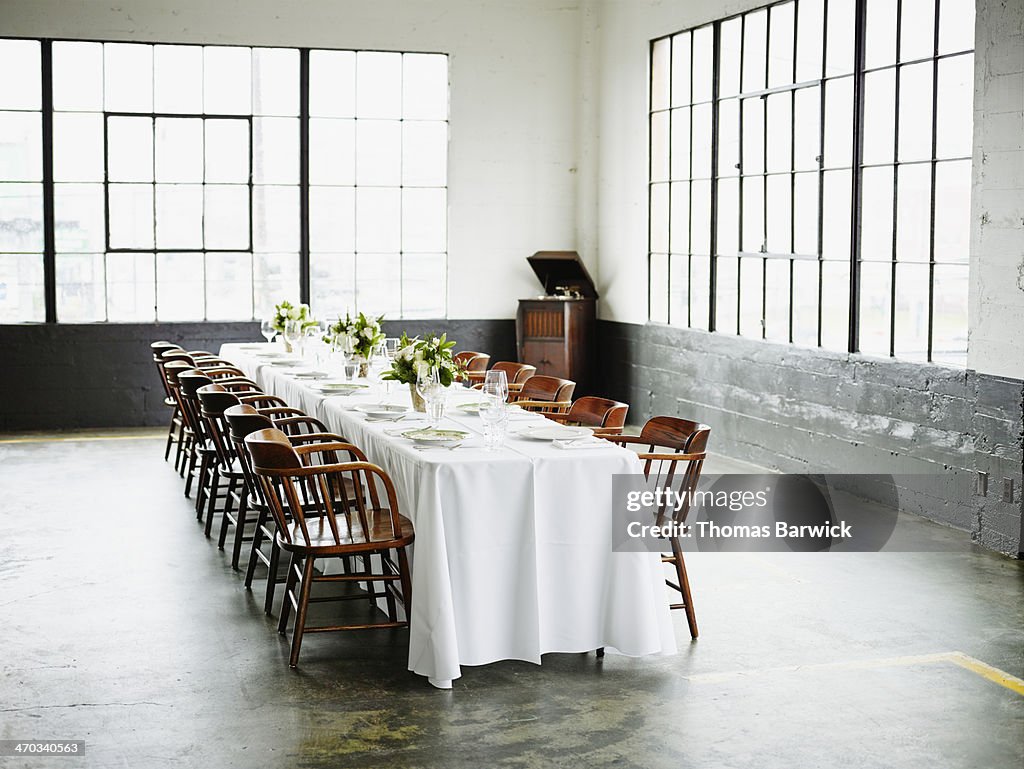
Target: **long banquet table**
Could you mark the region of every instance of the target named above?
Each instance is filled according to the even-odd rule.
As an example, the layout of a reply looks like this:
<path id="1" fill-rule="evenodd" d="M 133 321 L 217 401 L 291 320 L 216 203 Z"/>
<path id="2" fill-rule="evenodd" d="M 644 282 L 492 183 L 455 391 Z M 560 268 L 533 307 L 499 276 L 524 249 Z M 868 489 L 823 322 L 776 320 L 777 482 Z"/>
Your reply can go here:
<path id="1" fill-rule="evenodd" d="M 461 665 L 482 665 L 509 658 L 540 664 L 542 653 L 583 652 L 605 647 L 630 656 L 675 653 L 676 647 L 660 558 L 652 553 L 613 553 L 611 546 L 611 474 L 643 471 L 635 454 L 610 444 L 605 448 L 571 451 L 513 435 L 537 414 L 509 422 L 510 434 L 501 450 L 486 452 L 477 436 L 455 451 L 414 449 L 412 442 L 395 434 L 400 423 L 366 421 L 352 406 L 383 400 L 379 389 L 348 396 L 326 396 L 258 354 L 257 345 L 224 344 L 219 355 L 240 367 L 264 389 L 314 416 L 364 450 L 369 460 L 383 467 L 393 478 L 401 512 L 413 522 L 416 536 L 412 561 L 412 613 L 409 630 L 409 669 L 426 677 L 435 687 L 448 688 L 461 674 Z M 479 399 L 471 390 L 452 388 L 448 412 L 442 425 L 480 434 L 481 419 L 450 407 L 461 401 Z M 410 403 L 407 385 L 392 384 L 389 403 Z"/>

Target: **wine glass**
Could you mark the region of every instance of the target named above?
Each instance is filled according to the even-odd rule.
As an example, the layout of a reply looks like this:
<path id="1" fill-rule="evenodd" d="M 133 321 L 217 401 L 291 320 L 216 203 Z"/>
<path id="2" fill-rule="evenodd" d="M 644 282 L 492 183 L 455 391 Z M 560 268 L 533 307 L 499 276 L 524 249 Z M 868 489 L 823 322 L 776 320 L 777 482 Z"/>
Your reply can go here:
<path id="1" fill-rule="evenodd" d="M 400 345 L 400 338 L 389 337 L 385 339 L 383 344 L 385 349 L 385 353 L 389 361 L 393 363 L 397 355 Z"/>
<path id="2" fill-rule="evenodd" d="M 507 378 L 505 371 L 492 369 L 485 373 L 484 385 L 483 390 L 488 392 L 488 385 L 492 386 L 491 392 L 496 396 L 500 395 L 503 402 L 507 401 L 509 392 Z"/>
<path id="3" fill-rule="evenodd" d="M 277 332 L 274 326 L 274 320 L 270 318 L 262 319 L 260 329 L 261 333 L 266 340 L 268 344 L 272 342 Z"/>

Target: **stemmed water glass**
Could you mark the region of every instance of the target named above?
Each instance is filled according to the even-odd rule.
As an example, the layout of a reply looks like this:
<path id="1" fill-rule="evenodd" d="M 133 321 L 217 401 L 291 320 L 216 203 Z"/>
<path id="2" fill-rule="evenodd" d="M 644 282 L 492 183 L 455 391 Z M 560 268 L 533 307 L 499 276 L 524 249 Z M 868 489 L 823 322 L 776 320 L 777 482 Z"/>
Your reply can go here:
<path id="1" fill-rule="evenodd" d="M 485 381 L 480 392 L 484 399 L 479 411 L 479 415 L 484 425 L 484 431 L 485 445 L 488 450 L 496 450 L 503 445 L 506 434 L 508 421 L 507 392 L 507 383 L 499 381 L 498 377 L 494 377 L 491 382 Z M 494 372 L 500 374 L 504 377 L 504 372 Z"/>
<path id="2" fill-rule="evenodd" d="M 417 377 L 416 389 L 425 402 L 428 422 L 432 428 L 436 428 L 444 416 L 447 392 L 441 383 L 438 370 L 424 364 L 418 372 Z"/>
<path id="3" fill-rule="evenodd" d="M 323 365 L 327 360 L 329 351 L 329 347 L 324 341 L 324 335 L 326 334 L 329 324 L 325 321 L 320 320 L 305 330 L 306 342 L 306 351 L 312 354 L 314 361 L 317 366 Z"/>
<path id="4" fill-rule="evenodd" d="M 388 355 L 386 347 L 384 343 L 380 343 L 374 347 L 370 354 L 369 363 L 369 369 L 372 380 L 381 385 L 384 391 L 385 396 L 384 403 L 390 394 L 390 380 L 386 380 L 382 379 L 383 374 L 391 368 L 391 360 Z"/>
<path id="5" fill-rule="evenodd" d="M 316 322 L 315 324 L 306 326 L 303 330 L 303 337 L 301 341 L 303 357 L 307 353 L 311 353 L 318 361 L 319 357 L 318 348 L 322 334 L 320 327 L 320 322 Z"/>
<path id="6" fill-rule="evenodd" d="M 299 345 L 303 337 L 303 332 L 302 321 L 298 320 L 286 320 L 283 335 L 286 342 L 292 351 L 299 351 Z"/>
<path id="7" fill-rule="evenodd" d="M 502 403 L 507 401 L 509 393 L 507 378 L 505 371 L 492 369 L 486 372 L 483 387 L 484 392 L 490 392 L 495 396 L 500 396 Z"/>
<path id="8" fill-rule="evenodd" d="M 260 329 L 261 333 L 266 340 L 268 344 L 272 342 L 277 332 L 275 328 L 273 318 L 262 319 Z"/>

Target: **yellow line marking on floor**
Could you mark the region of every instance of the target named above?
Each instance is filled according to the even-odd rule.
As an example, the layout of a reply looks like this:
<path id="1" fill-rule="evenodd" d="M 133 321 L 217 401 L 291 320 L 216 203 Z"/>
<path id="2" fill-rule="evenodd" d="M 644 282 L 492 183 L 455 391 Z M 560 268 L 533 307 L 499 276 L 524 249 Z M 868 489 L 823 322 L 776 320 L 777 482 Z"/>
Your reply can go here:
<path id="1" fill-rule="evenodd" d="M 95 435 L 49 436 L 29 437 L 6 439 L 0 438 L 0 444 L 40 443 L 57 442 L 111 441 L 120 440 L 149 440 L 163 437 L 156 433 L 152 434 L 104 435 Z"/>
<path id="2" fill-rule="evenodd" d="M 948 656 L 950 661 L 988 680 L 998 684 L 1024 697 L 1024 680 L 1023 680 L 997 668 L 961 652 L 953 652 Z"/>
<path id="3" fill-rule="evenodd" d="M 933 664 L 944 662 L 953 663 L 983 678 L 1024 696 L 1024 681 L 1006 672 L 959 651 L 941 653 L 873 659 L 844 661 L 724 672 L 699 674 L 683 677 L 688 681 L 695 683 L 718 683 L 770 674 L 823 670 L 860 670 Z"/>
<path id="4" fill-rule="evenodd" d="M 933 663 L 947 660 L 949 653 L 939 653 L 935 654 L 906 656 L 875 659 L 857 660 L 786 666 L 714 673 L 698 674 L 686 677 L 689 681 L 697 683 L 717 683 L 732 680 L 738 680 L 754 676 L 796 672 L 811 670 L 856 670 L 900 666 L 907 666 Z"/>

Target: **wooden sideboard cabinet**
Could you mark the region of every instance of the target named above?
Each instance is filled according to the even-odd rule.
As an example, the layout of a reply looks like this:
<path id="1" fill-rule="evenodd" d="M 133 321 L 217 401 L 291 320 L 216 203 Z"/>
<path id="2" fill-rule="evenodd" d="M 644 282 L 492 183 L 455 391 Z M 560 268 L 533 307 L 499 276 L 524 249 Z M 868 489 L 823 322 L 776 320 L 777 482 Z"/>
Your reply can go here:
<path id="1" fill-rule="evenodd" d="M 588 394 L 592 385 L 596 331 L 596 313 L 597 291 L 578 254 L 574 252 L 548 252 L 535 253 L 528 261 L 544 287 L 544 296 L 520 300 L 516 319 L 518 361 L 536 366 L 538 375 L 556 376 L 577 382 L 576 395 Z"/>

